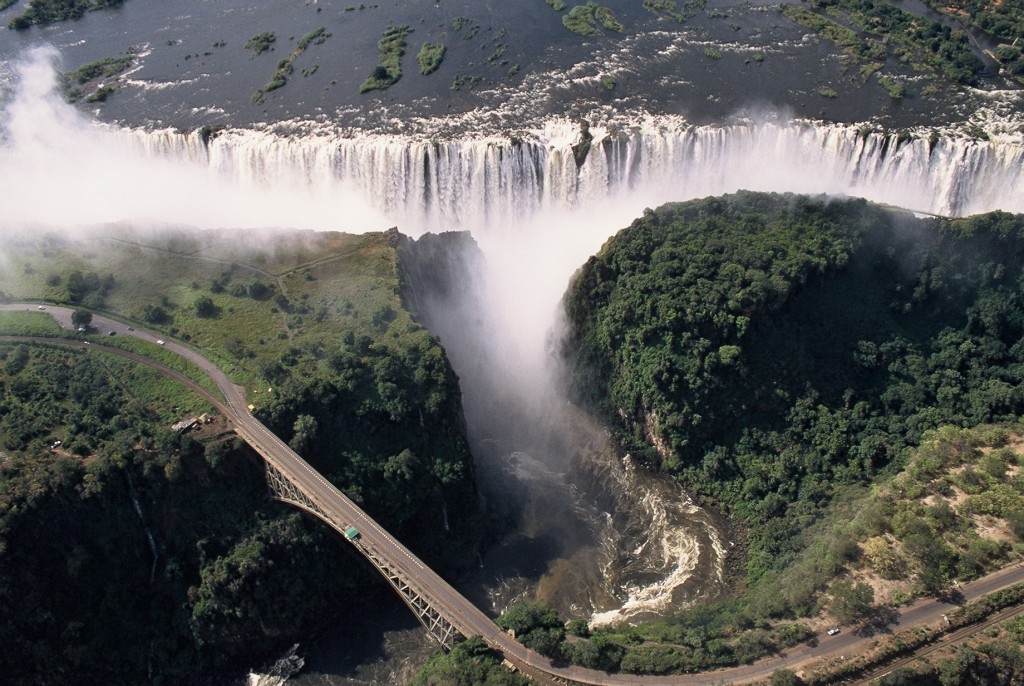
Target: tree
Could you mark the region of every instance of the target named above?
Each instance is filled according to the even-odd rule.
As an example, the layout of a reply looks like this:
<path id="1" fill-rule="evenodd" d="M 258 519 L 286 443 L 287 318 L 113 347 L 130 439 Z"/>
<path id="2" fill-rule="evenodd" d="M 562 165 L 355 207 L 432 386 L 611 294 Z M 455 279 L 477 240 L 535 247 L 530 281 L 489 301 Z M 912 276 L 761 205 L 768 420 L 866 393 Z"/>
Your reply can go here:
<path id="1" fill-rule="evenodd" d="M 831 608 L 832 615 L 841 622 L 848 623 L 860 618 L 869 612 L 874 602 L 874 591 L 871 586 L 863 582 L 853 583 L 846 579 L 838 579 L 831 585 L 830 590 L 833 597 Z"/>
<path id="2" fill-rule="evenodd" d="M 264 300 L 270 297 L 272 290 L 270 287 L 263 283 L 258 281 L 254 281 L 247 287 L 247 293 L 250 298 L 254 300 Z"/>
<path id="3" fill-rule="evenodd" d="M 769 686 L 799 686 L 804 683 L 793 671 L 786 669 L 776 669 L 771 675 L 769 682 Z"/>
<path id="4" fill-rule="evenodd" d="M 921 683 L 924 679 L 914 671 L 903 667 L 899 667 L 880 678 L 878 682 L 879 686 L 913 686 Z"/>
<path id="5" fill-rule="evenodd" d="M 568 640 L 562 643 L 561 648 L 561 655 L 568 661 L 573 664 L 588 668 L 595 669 L 600 668 L 601 664 L 601 657 L 599 647 L 589 640 L 584 639 L 582 640 Z"/>
<path id="6" fill-rule="evenodd" d="M 91 324 L 93 316 L 92 312 L 82 309 L 76 309 L 72 312 L 71 319 L 72 325 L 76 328 L 88 328 Z"/>
<path id="7" fill-rule="evenodd" d="M 200 296 L 195 302 L 194 306 L 197 317 L 206 318 L 215 316 L 217 312 L 217 307 L 209 296 Z"/>
<path id="8" fill-rule="evenodd" d="M 538 627 L 561 627 L 562 623 L 556 611 L 546 603 L 542 601 L 537 602 L 521 601 L 509 606 L 496 621 L 499 627 L 507 631 L 512 631 L 516 636 Z"/>
<path id="9" fill-rule="evenodd" d="M 310 444 L 315 437 L 318 426 L 316 419 L 310 415 L 300 414 L 295 420 L 293 428 L 293 436 L 288 445 L 299 454 L 305 453 L 308 449 Z"/>
<path id="10" fill-rule="evenodd" d="M 906 577 L 906 563 L 900 554 L 891 546 L 886 538 L 882 536 L 877 536 L 867 539 L 863 544 L 864 555 L 871 567 L 885 579 L 901 579 Z"/>
<path id="11" fill-rule="evenodd" d="M 412 682 L 416 686 L 475 686 L 483 684 L 490 686 L 525 686 L 530 683 L 526 677 L 510 672 L 501 665 L 498 655 L 488 648 L 480 637 L 472 637 L 461 643 L 456 644 L 449 654 L 440 653 L 430 659 L 425 667 Z"/>
<path id="12" fill-rule="evenodd" d="M 384 468 L 384 477 L 397 483 L 410 482 L 416 475 L 420 467 L 419 461 L 414 452 L 408 449 L 404 449 L 397 455 L 392 456 L 387 459 Z"/>
<path id="13" fill-rule="evenodd" d="M 145 305 L 143 316 L 147 323 L 156 324 L 163 324 L 170 321 L 171 317 L 163 307 L 159 306 Z"/>
<path id="14" fill-rule="evenodd" d="M 580 618 L 574 618 L 567 623 L 566 628 L 567 632 L 572 635 L 577 637 L 586 638 L 590 636 L 590 630 L 588 622 L 584 619 Z"/>
<path id="15" fill-rule="evenodd" d="M 565 632 L 563 624 L 556 611 L 544 602 L 521 601 L 510 606 L 496 621 L 500 628 L 513 632 L 518 641 L 528 648 L 549 656 L 558 656 Z"/>

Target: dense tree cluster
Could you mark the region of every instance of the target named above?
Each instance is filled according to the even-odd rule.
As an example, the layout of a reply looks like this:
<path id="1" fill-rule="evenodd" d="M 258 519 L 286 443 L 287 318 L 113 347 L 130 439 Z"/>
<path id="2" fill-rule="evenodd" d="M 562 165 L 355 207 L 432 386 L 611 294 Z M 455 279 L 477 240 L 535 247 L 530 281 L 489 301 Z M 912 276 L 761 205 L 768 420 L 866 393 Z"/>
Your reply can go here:
<path id="1" fill-rule="evenodd" d="M 94 272 L 83 273 L 77 270 L 68 274 L 66 283 L 67 297 L 70 302 L 83 304 L 96 310 L 103 307 L 108 293 L 116 286 L 116 280 L 112 274 L 101 276 Z"/>
<path id="2" fill-rule="evenodd" d="M 511 671 L 501 664 L 499 655 L 490 649 L 480 637 L 474 637 L 456 645 L 450 653 L 439 653 L 432 658 L 412 683 L 416 686 L 527 686 L 533 682 L 527 678 Z"/>
<path id="3" fill-rule="evenodd" d="M 207 445 L 159 426 L 160 414 L 126 392 L 130 385 L 93 353 L 27 345 L 0 345 L 0 608 L 0 668 L 10 683 L 95 683 L 99 681 L 142 683 L 150 668 L 165 683 L 192 683 L 256 661 L 337 618 L 356 588 L 384 590 L 376 573 L 337 536 L 298 512 L 269 500 L 259 463 L 239 443 L 214 440 Z M 280 385 L 259 414 L 339 485 L 442 570 L 462 564 L 476 544 L 478 509 L 455 379 L 437 342 L 422 330 L 403 353 L 350 334 L 335 355 L 295 348 L 272 368 Z"/>
<path id="4" fill-rule="evenodd" d="M 1014 2 L 993 2 L 989 0 L 934 0 L 926 0 L 934 9 L 948 13 L 959 18 L 968 18 L 971 23 L 988 33 L 1011 43 L 1024 34 L 1024 6 Z"/>
<path id="5" fill-rule="evenodd" d="M 514 635 L 519 642 L 528 648 L 549 656 L 556 657 L 565 635 L 563 623 L 556 611 L 545 603 L 523 601 L 513 604 L 497 619 L 498 626 Z"/>
<path id="6" fill-rule="evenodd" d="M 125 396 L 120 383 L 94 353 L 19 345 L 0 347 L 0 623 L 0 670 L 10 684 L 62 683 L 192 683 L 277 649 L 336 617 L 340 604 L 365 577 L 373 578 L 336 539 L 298 513 L 268 499 L 261 471 L 253 460 L 232 441 L 203 444 L 159 426 L 154 412 L 135 398 Z"/>
<path id="7" fill-rule="evenodd" d="M 708 619 L 718 613 L 716 608 L 695 609 L 689 618 L 682 621 L 610 628 L 590 631 L 583 620 L 571 620 L 566 626 L 554 610 L 545 603 L 524 600 L 511 604 L 496 621 L 499 626 L 513 634 L 524 646 L 553 658 L 595 670 L 651 674 L 698 672 L 750 662 L 765 655 L 807 640 L 812 634 L 806 627 L 795 623 L 784 623 L 772 628 L 756 627 L 751 621 L 730 624 L 732 616 L 719 627 Z M 417 683 L 440 684 L 457 672 L 456 665 L 467 663 L 464 655 L 456 659 L 437 658 L 425 667 Z M 469 654 L 476 655 L 475 639 L 468 642 Z M 472 682 L 454 680 L 450 683 L 491 683 L 482 681 Z M 737 626 L 748 631 L 737 631 Z M 472 664 L 469 669 L 480 669 Z"/>
<path id="8" fill-rule="evenodd" d="M 257 416 L 353 498 L 403 540 L 417 541 L 419 553 L 444 566 L 456 563 L 466 540 L 457 542 L 446 533 L 453 521 L 460 536 L 475 528 L 478 512 L 472 473 L 472 462 L 461 421 L 461 401 L 457 380 L 436 340 L 425 332 L 409 337 L 408 346 L 400 349 L 374 344 L 369 337 L 347 332 L 332 352 L 310 347 L 289 349 L 278 361 L 265 365 L 264 376 L 274 382 L 274 393 L 256 411 Z"/>
<path id="9" fill-rule="evenodd" d="M 1024 280 L 1024 218 L 998 213 L 962 220 L 919 220 L 854 201 L 831 201 L 743 192 L 734 196 L 666 206 L 646 215 L 611 240 L 576 276 L 565 301 L 572 331 L 566 352 L 574 364 L 575 392 L 620 427 L 625 445 L 728 507 L 752 526 L 749 571 L 752 579 L 793 559 L 793 535 L 818 517 L 837 487 L 867 481 L 885 465 L 903 459 L 925 430 L 948 424 L 966 426 L 1015 418 L 1024 406 Z"/>
<path id="10" fill-rule="evenodd" d="M 1024 680 L 1024 659 L 1019 640 L 987 641 L 975 647 L 961 646 L 953 656 L 939 661 L 935 664 L 925 663 L 909 667 L 899 667 L 878 679 L 879 686 L 911 686 L 919 684 L 939 684 L 943 686 L 956 686 L 974 684 L 1016 684 Z"/>
<path id="11" fill-rule="evenodd" d="M 260 461 L 239 442 L 212 437 L 219 424 L 203 425 L 204 442 L 170 432 L 169 425 L 201 411 L 201 402 L 155 372 L 78 344 L 74 349 L 0 343 L 0 626 L 0 672 L 13 683 L 144 683 L 151 671 L 167 683 L 224 683 L 223 672 L 244 663 L 251 668 L 296 641 L 308 641 L 322 627 L 351 619 L 354 602 L 397 600 L 380 576 L 344 539 L 310 517 L 268 499 Z M 166 252 L 142 262 L 134 251 L 109 251 L 100 264 L 71 239 L 53 247 L 48 262 L 79 265 L 80 272 L 46 277 L 46 290 L 25 297 L 82 300 L 74 320 L 84 325 L 94 296 L 106 294 L 110 310 L 166 328 L 163 336 L 191 340 L 246 389 L 259 417 L 440 572 L 453 573 L 475 564 L 481 517 L 464 429 L 458 383 L 436 338 L 412 320 L 401 301 L 394 234 L 332 235 L 289 242 L 270 261 L 259 249 L 239 255 L 232 246 L 223 256 L 224 271 L 202 258 L 163 270 Z M 68 576 L 60 556 L 77 545 L 90 552 L 88 573 Z M 38 314 L 18 312 L 4 316 L 8 334 Z M 97 601 L 86 610 L 60 601 L 66 594 Z M 39 465 L 50 465 L 62 478 L 54 482 Z M 21 593 L 35 609 L 7 599 Z M 132 288 L 118 287 L 108 270 Z M 18 663 L 19 654 L 41 657 Z"/>

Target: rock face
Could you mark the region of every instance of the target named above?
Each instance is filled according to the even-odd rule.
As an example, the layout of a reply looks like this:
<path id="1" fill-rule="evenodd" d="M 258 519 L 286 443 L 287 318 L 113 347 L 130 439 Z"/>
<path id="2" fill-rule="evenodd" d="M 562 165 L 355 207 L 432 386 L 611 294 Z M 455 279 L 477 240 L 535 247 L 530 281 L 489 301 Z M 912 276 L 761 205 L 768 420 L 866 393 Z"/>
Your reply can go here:
<path id="1" fill-rule="evenodd" d="M 579 120 L 580 132 L 580 137 L 577 143 L 572 146 L 573 155 L 577 168 L 581 168 L 587 157 L 590 152 L 593 136 L 590 132 L 590 124 L 585 120 Z"/>
<path id="2" fill-rule="evenodd" d="M 402 289 L 403 303 L 417 319 L 429 324 L 430 313 L 438 305 L 450 305 L 457 294 L 463 300 L 473 289 L 483 268 L 483 256 L 469 232 L 447 232 L 439 234 L 427 234 L 415 240 L 402 236 L 397 242 Z"/>

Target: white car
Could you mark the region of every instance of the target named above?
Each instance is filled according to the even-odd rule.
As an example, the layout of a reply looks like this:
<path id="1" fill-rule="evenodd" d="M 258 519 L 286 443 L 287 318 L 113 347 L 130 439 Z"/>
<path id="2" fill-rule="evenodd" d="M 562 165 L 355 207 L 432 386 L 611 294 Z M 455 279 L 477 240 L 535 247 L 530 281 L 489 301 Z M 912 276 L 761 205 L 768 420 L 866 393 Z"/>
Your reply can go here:
<path id="1" fill-rule="evenodd" d="M 835 627 L 828 630 L 827 633 L 830 636 L 832 636 L 840 633 L 840 629 L 837 627 Z"/>
<path id="2" fill-rule="evenodd" d="M 157 341 L 158 345 L 164 345 L 165 343 L 165 341 L 161 339 L 158 339 Z"/>

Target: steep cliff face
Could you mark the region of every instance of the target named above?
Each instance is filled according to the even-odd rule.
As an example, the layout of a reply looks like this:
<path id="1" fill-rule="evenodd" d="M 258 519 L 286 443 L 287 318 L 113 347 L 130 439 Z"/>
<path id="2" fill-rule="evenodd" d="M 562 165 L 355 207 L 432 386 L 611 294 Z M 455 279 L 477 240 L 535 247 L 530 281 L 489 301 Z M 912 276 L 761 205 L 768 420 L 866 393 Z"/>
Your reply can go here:
<path id="1" fill-rule="evenodd" d="M 435 234 L 426 234 L 415 240 L 403 236 L 398 239 L 399 266 L 402 282 L 402 300 L 417 320 L 427 323 L 447 316 L 460 316 L 467 320 L 464 324 L 470 324 L 472 303 L 476 304 L 478 313 L 483 306 L 483 298 L 476 296 L 483 282 L 484 256 L 470 233 L 463 231 Z"/>

